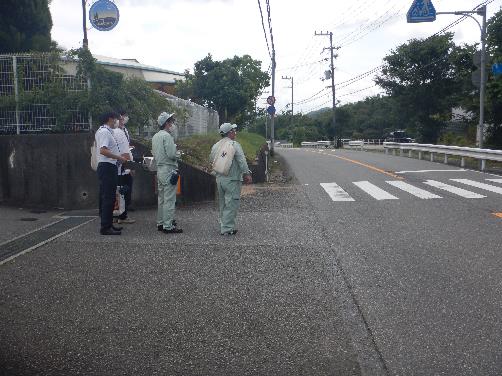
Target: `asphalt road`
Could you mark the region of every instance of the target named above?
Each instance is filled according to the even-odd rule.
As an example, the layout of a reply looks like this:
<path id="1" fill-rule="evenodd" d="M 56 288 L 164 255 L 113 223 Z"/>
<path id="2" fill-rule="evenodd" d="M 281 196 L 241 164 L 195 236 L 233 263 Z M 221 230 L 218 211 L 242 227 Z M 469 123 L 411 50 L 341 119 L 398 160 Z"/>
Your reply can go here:
<path id="1" fill-rule="evenodd" d="M 298 186 L 281 186 L 270 189 L 257 187 L 247 190 L 238 219 L 239 233 L 234 237 L 219 236 L 215 203 L 181 207 L 177 212 L 177 220 L 185 230 L 184 234 L 168 235 L 156 231 L 155 209 L 132 212 L 138 223 L 127 226 L 121 237 L 105 237 L 98 234 L 98 221 L 94 220 L 16 258 L 0 263 L 0 375 L 325 375 L 343 375 L 378 374 L 382 371 L 380 360 L 358 317 L 321 228 L 316 226 L 316 216 L 306 198 L 303 188 Z M 2 241 L 60 220 L 61 213 L 29 213 L 30 217 L 39 218 L 27 227 L 26 211 L 1 207 Z M 356 342 L 350 333 L 359 333 Z"/>
<path id="2" fill-rule="evenodd" d="M 137 223 L 127 226 L 121 238 L 99 236 L 97 219 L 87 222 L 16 258 L 0 262 L 0 375 L 422 375 L 502 375 L 501 235 L 502 219 L 491 214 L 502 212 L 502 195 L 468 185 L 474 182 L 502 188 L 498 177 L 427 162 L 367 152 L 293 149 L 279 151 L 297 177 L 292 185 L 246 188 L 238 218 L 239 233 L 234 237 L 219 236 L 215 203 L 179 207 L 176 216 L 185 231 L 182 235 L 165 235 L 155 230 L 155 210 L 134 211 Z M 62 215 L 79 215 L 83 213 L 38 212 L 0 207 L 0 249 L 9 240 L 61 220 Z"/>
<path id="3" fill-rule="evenodd" d="M 432 162 L 368 152 L 323 150 L 285 149 L 278 151 L 288 162 L 315 213 L 314 227 L 325 232 L 347 286 L 388 373 L 392 375 L 502 375 L 502 220 L 493 213 L 502 213 L 502 177 Z"/>

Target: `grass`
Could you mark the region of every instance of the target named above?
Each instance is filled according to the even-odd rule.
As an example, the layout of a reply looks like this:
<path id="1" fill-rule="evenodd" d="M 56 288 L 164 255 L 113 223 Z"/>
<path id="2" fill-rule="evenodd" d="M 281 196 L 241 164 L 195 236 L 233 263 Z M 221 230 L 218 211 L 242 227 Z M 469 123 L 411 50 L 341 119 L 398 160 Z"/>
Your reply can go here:
<path id="1" fill-rule="evenodd" d="M 217 132 L 205 135 L 196 135 L 178 140 L 177 145 L 179 150 L 183 152 L 182 160 L 192 165 L 197 166 L 205 170 L 210 170 L 209 156 L 212 146 L 222 138 Z M 265 138 L 257 134 L 247 132 L 243 131 L 238 133 L 236 139 L 241 144 L 248 163 L 254 162 L 256 156 L 260 149 L 266 142 Z"/>

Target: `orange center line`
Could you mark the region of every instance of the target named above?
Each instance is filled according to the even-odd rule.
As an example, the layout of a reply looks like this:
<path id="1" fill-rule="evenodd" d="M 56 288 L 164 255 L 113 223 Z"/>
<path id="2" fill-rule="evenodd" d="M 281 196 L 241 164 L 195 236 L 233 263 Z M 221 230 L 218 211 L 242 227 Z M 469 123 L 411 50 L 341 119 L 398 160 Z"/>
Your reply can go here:
<path id="1" fill-rule="evenodd" d="M 390 176 L 396 179 L 402 180 L 405 178 L 404 177 L 397 175 L 379 168 L 371 165 L 367 164 L 354 160 L 344 157 L 331 154 L 330 155 L 336 158 L 340 159 L 359 165 L 367 168 L 374 171 Z"/>

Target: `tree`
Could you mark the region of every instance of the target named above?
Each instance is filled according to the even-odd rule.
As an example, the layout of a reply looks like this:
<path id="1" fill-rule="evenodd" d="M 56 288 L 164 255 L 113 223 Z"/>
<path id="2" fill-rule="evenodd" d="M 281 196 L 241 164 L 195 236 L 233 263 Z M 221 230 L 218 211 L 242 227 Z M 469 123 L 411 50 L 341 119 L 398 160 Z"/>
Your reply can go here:
<path id="1" fill-rule="evenodd" d="M 2 0 L 0 3 L 0 53 L 11 53 L 35 51 L 46 52 L 56 48 L 56 43 L 51 40 L 52 19 L 49 9 L 49 0 Z"/>
<path id="2" fill-rule="evenodd" d="M 442 129 L 451 117 L 451 108 L 459 103 L 461 98 L 471 95 L 472 87 L 468 87 L 466 83 L 470 76 L 473 66 L 471 57 L 475 46 L 456 46 L 453 41 L 453 33 L 447 33 L 443 35 L 430 37 L 422 40 L 414 39 L 405 44 L 399 46 L 384 58 L 384 65 L 381 76 L 376 77 L 375 82 L 397 101 L 400 114 L 405 117 L 409 129 L 418 136 L 419 140 L 425 142 L 436 142 Z"/>
<path id="3" fill-rule="evenodd" d="M 205 58 L 195 63 L 193 74 L 186 72 L 186 80 L 178 82 L 176 88 L 176 94 L 183 98 L 189 98 L 196 103 L 213 108 L 218 111 L 221 121 L 229 121 L 242 123 L 247 121 L 254 112 L 255 102 L 260 93 L 269 84 L 269 75 L 261 70 L 261 62 L 253 59 L 247 54 L 241 57 L 235 56 L 231 59 L 215 62 L 209 53 Z"/>
<path id="4" fill-rule="evenodd" d="M 502 148 L 502 76 L 495 76 L 489 73 L 489 79 L 487 85 L 487 97 L 486 120 L 490 125 L 487 130 L 487 145 L 493 147 Z M 502 63 L 502 10 L 499 10 L 489 21 L 487 27 L 487 50 L 492 64 L 497 63 Z"/>

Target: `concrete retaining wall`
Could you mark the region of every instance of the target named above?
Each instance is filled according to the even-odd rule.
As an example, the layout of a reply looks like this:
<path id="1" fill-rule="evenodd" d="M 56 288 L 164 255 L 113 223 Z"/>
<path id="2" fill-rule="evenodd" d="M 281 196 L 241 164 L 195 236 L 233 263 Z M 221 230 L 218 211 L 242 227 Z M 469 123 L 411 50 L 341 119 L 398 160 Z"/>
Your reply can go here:
<path id="1" fill-rule="evenodd" d="M 48 134 L 0 136 L 0 202 L 5 204 L 36 208 L 61 208 L 66 210 L 96 208 L 98 204 L 98 181 L 96 173 L 90 166 L 90 151 L 94 138 L 93 133 L 83 134 Z M 190 201 L 213 200 L 215 196 L 214 177 L 189 165 L 181 164 L 183 200 Z M 133 205 L 137 207 L 155 206 L 157 201 L 155 190 L 155 175 L 139 166 L 135 170 L 133 189 Z"/>

